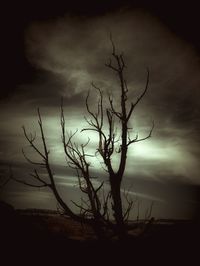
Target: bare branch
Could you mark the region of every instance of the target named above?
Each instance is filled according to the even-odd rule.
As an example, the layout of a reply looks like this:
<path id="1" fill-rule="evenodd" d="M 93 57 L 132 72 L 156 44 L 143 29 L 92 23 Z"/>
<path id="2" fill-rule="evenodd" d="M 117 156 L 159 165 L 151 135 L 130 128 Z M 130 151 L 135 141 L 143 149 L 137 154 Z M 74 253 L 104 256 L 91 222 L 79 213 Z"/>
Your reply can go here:
<path id="1" fill-rule="evenodd" d="M 84 212 L 92 213 L 92 211 L 87 208 L 87 209 L 82 206 L 83 205 L 78 204 L 72 200 L 71 201 L 74 205 L 82 210 L 86 211 Z"/>
<path id="2" fill-rule="evenodd" d="M 143 141 L 151 137 L 154 127 L 154 120 L 152 123 L 152 126 L 150 130 L 148 135 L 146 137 L 138 139 L 138 133 L 135 138 L 131 140 L 130 137 L 128 142 L 127 145 L 128 147 L 130 144 Z"/>
<path id="3" fill-rule="evenodd" d="M 37 176 L 33 176 L 39 181 L 41 181 L 39 182 L 43 184 L 33 184 L 28 182 L 24 180 L 19 179 L 15 177 L 14 177 L 11 165 L 9 168 L 9 178 L 12 180 L 17 181 L 15 182 L 19 183 L 32 187 L 39 188 L 46 187 L 50 187 L 51 185 L 42 180 L 39 176 L 36 170 L 35 171 L 35 175 Z"/>
<path id="4" fill-rule="evenodd" d="M 116 50 L 114 42 L 112 37 L 112 33 L 110 31 L 110 40 L 112 47 L 112 55 L 116 54 L 115 53 L 115 49 Z"/>
<path id="5" fill-rule="evenodd" d="M 48 156 L 50 152 L 47 148 L 45 137 L 43 127 L 41 116 L 39 108 L 37 110 L 39 119 L 38 122 L 39 125 L 42 138 L 43 145 L 45 154 L 45 160 L 48 160 Z"/>
<path id="6" fill-rule="evenodd" d="M 31 164 L 42 166 L 45 166 L 45 163 L 42 163 L 36 162 L 30 159 L 25 153 L 23 149 L 22 148 L 22 153 L 25 159 Z"/>
<path id="7" fill-rule="evenodd" d="M 100 217 L 102 217 L 101 212 L 101 204 L 99 198 L 97 194 L 102 187 L 103 183 L 95 189 L 91 181 L 90 182 L 91 176 L 89 167 L 90 163 L 86 161 L 86 157 L 91 156 L 85 152 L 85 149 L 89 143 L 90 139 L 84 144 L 79 145 L 71 140 L 78 131 L 68 136 L 68 140 L 66 140 L 65 131 L 65 121 L 63 107 L 61 104 L 61 117 L 62 139 L 65 153 L 67 157 L 68 163 L 71 167 L 75 169 L 77 174 L 78 179 L 79 189 L 88 196 L 88 201 L 90 205 L 86 205 L 87 207 L 86 209 L 82 204 L 80 205 L 74 202 L 73 203 L 80 209 L 80 213 L 84 215 L 90 213 L 93 217 L 95 219 L 99 221 Z M 93 84 L 94 87 L 99 91 L 100 97 L 99 103 L 98 110 L 96 114 L 91 111 L 88 102 L 89 92 L 86 99 L 86 104 L 87 110 L 94 120 L 95 122 L 92 121 L 88 123 L 92 125 L 94 124 L 96 126 L 93 129 L 99 133 L 99 129 L 103 126 L 102 117 L 102 111 L 103 113 L 102 104 L 102 94 L 99 88 Z M 98 120 L 100 115 L 100 121 Z M 88 130 L 84 129 L 82 130 Z"/>
<path id="8" fill-rule="evenodd" d="M 113 99 L 112 101 L 110 94 L 109 97 L 109 101 L 111 109 L 114 115 L 115 114 L 120 120 L 122 118 L 121 113 L 116 111 L 113 105 Z"/>
<path id="9" fill-rule="evenodd" d="M 105 197 L 105 192 L 103 188 L 103 214 L 102 214 L 104 218 L 105 216 L 107 221 L 111 220 L 110 219 L 110 217 L 108 203 L 111 198 L 111 191 L 108 192 L 106 196 Z"/>
<path id="10" fill-rule="evenodd" d="M 46 186 L 52 187 L 51 186 L 51 184 L 49 184 L 40 177 L 37 170 L 35 168 L 34 170 L 34 174 L 30 174 L 30 175 L 40 182 L 42 183 Z"/>
<path id="11" fill-rule="evenodd" d="M 150 208 L 146 210 L 145 217 L 145 221 L 148 221 L 151 217 L 153 207 L 154 203 L 153 200 L 150 205 Z"/>
<path id="12" fill-rule="evenodd" d="M 110 68 L 116 72 L 118 72 L 118 69 L 112 65 L 112 61 L 110 58 L 108 63 L 105 63 L 105 66 L 109 68 Z"/>
<path id="13" fill-rule="evenodd" d="M 35 138 L 32 138 L 32 136 L 28 137 L 26 130 L 24 126 L 22 126 L 22 127 L 24 134 L 25 137 L 30 144 L 31 147 L 45 160 L 46 159 L 44 154 L 41 153 L 43 152 L 39 152 L 41 151 L 35 146 L 33 142 L 35 141 Z"/>
<path id="14" fill-rule="evenodd" d="M 141 94 L 136 101 L 136 102 L 131 104 L 131 107 L 128 113 L 127 117 L 127 121 L 129 121 L 130 118 L 134 109 L 137 105 L 142 99 L 145 95 L 148 89 L 149 81 L 149 70 L 147 67 L 147 76 L 145 88 Z"/>
<path id="15" fill-rule="evenodd" d="M 13 177 L 11 179 L 17 182 L 31 187 L 40 188 L 50 186 L 49 184 L 39 184 L 41 185 L 37 184 L 39 185 L 35 184 L 32 184 L 23 180 Z"/>
<path id="16" fill-rule="evenodd" d="M 122 54 L 118 57 L 120 57 L 122 68 L 122 70 L 126 67 L 124 61 L 123 54 Z"/>

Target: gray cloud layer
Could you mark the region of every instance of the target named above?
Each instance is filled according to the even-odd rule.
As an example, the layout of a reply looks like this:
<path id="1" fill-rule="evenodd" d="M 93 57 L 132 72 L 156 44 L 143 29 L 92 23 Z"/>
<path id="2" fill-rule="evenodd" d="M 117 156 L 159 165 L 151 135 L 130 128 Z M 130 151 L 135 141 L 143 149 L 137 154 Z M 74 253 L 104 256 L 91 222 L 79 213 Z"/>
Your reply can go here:
<path id="1" fill-rule="evenodd" d="M 200 94 L 199 57 L 188 44 L 179 39 L 154 17 L 142 11 L 136 11 L 130 12 L 122 11 L 94 18 L 87 18 L 65 17 L 50 21 L 33 23 L 26 31 L 26 52 L 28 60 L 37 70 L 36 79 L 30 84 L 23 84 L 17 88 L 17 92 L 10 101 L 1 104 L 1 144 L 0 159 L 21 162 L 20 147 L 25 145 L 20 129 L 21 124 L 26 124 L 37 131 L 36 125 L 31 125 L 36 121 L 35 108 L 40 105 L 46 117 L 46 130 L 51 148 L 54 152 L 54 161 L 57 170 L 62 164 L 60 160 L 62 155 L 58 144 L 60 140 L 59 123 L 59 108 L 60 97 L 64 96 L 65 100 L 67 121 L 70 129 L 79 128 L 83 125 L 83 118 L 85 96 L 92 80 L 99 86 L 115 95 L 119 87 L 115 75 L 104 65 L 110 56 L 111 48 L 109 40 L 109 32 L 111 32 L 118 51 L 123 52 L 127 66 L 126 75 L 129 86 L 130 102 L 137 97 L 138 93 L 144 88 L 146 76 L 146 66 L 150 68 L 150 86 L 146 97 L 136 111 L 134 123 L 135 131 L 141 132 L 141 136 L 147 132 L 150 121 L 154 119 L 156 126 L 153 137 L 145 143 L 135 147 L 130 151 L 127 172 L 127 177 L 135 177 L 140 176 L 141 181 L 149 179 L 156 183 L 169 182 L 174 179 L 178 182 L 199 184 L 199 153 L 200 113 L 199 98 Z M 93 95 L 90 102 L 94 103 L 95 96 Z M 94 150 L 95 142 L 89 147 Z"/>

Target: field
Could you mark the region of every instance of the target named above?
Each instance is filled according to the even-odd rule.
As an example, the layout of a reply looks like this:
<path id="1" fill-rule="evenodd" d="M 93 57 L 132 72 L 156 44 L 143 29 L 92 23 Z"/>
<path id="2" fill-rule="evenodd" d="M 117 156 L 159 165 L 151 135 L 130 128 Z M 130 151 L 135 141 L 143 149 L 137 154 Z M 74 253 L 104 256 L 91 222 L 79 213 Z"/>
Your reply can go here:
<path id="1" fill-rule="evenodd" d="M 143 223 L 137 225 L 134 223 L 130 223 L 129 237 L 123 243 L 113 238 L 103 242 L 96 239 L 91 228 L 87 225 L 82 225 L 69 218 L 66 218 L 54 212 L 37 210 L 29 210 L 23 211 L 1 206 L 1 228 L 0 226 L 1 240 L 3 253 L 16 254 L 20 258 L 28 257 L 34 259 L 39 256 L 46 260 L 50 259 L 53 256 L 57 258 L 65 256 L 69 259 L 86 261 L 88 258 L 91 263 L 94 257 L 97 262 L 108 260 L 114 261 L 119 259 L 128 260 L 132 257 L 140 259 L 140 260 L 153 258 L 161 255 L 168 259 L 172 256 L 180 259 L 186 256 L 189 260 L 194 258 L 198 253 L 198 242 L 200 234 L 199 229 L 199 223 L 192 221 L 175 221 L 169 220 L 155 221 L 146 232 L 143 230 L 144 226 Z"/>

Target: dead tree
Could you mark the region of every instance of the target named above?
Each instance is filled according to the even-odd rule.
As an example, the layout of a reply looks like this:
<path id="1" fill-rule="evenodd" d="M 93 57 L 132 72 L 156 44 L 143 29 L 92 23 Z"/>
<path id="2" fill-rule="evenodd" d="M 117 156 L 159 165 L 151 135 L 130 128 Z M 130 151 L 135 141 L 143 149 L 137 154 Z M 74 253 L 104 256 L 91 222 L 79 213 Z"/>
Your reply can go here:
<path id="1" fill-rule="evenodd" d="M 130 132 L 129 123 L 135 109 L 147 92 L 149 81 L 149 71 L 147 68 L 147 76 L 145 88 L 136 100 L 128 107 L 127 104 L 129 89 L 124 75 L 124 71 L 126 67 L 123 54 L 118 54 L 111 37 L 112 47 L 112 58 L 105 65 L 117 75 L 120 89 L 119 93 L 120 95 L 120 107 L 115 107 L 112 96 L 108 95 L 109 106 L 104 108 L 103 102 L 104 102 L 102 90 L 92 83 L 93 88 L 97 90 L 99 94 L 99 99 L 96 112 L 91 110 L 89 104 L 89 92 L 86 99 L 86 107 L 90 118 L 85 118 L 89 127 L 82 130 L 84 131 L 89 130 L 95 131 L 98 135 L 99 144 L 97 150 L 102 158 L 109 176 L 110 188 L 111 188 L 112 204 L 113 214 L 116 224 L 117 233 L 120 238 L 123 238 L 126 233 L 125 224 L 125 220 L 131 209 L 132 202 L 129 202 L 128 207 L 124 214 L 121 195 L 121 185 L 126 166 L 127 158 L 127 152 L 130 145 L 150 138 L 154 127 L 154 123 L 152 123 L 152 127 L 146 137 L 141 138 L 137 135 L 133 138 L 130 137 Z M 120 161 L 117 170 L 114 170 L 112 162 L 112 156 L 116 153 L 118 153 L 120 157 Z M 115 126 L 117 119 L 120 123 L 120 136 L 115 135 Z M 104 124 L 106 119 L 106 125 Z"/>
<path id="2" fill-rule="evenodd" d="M 110 225 L 111 227 L 111 224 L 108 218 L 108 196 L 102 200 L 100 200 L 98 192 L 103 188 L 104 182 L 102 182 L 95 188 L 92 181 L 92 176 L 90 172 L 90 164 L 86 158 L 94 155 L 87 154 L 85 150 L 90 141 L 88 137 L 87 143 L 78 145 L 78 143 L 74 142 L 73 138 L 77 132 L 70 134 L 66 137 L 65 119 L 63 107 L 63 100 L 61 103 L 61 119 L 62 141 L 64 150 L 68 166 L 75 170 L 78 178 L 79 188 L 82 193 L 86 194 L 87 201 L 81 197 L 81 205 L 76 202 L 72 201 L 80 210 L 80 214 L 85 220 L 88 217 L 92 219 L 92 225 L 94 230 L 96 234 L 99 238 L 104 238 L 103 227 Z"/>
<path id="3" fill-rule="evenodd" d="M 58 203 L 62 210 L 62 214 L 82 223 L 82 222 L 89 223 L 93 228 L 98 238 L 104 238 L 103 228 L 111 224 L 108 218 L 108 197 L 104 198 L 103 202 L 100 201 L 98 193 L 103 188 L 103 181 L 96 189 L 91 181 L 90 166 L 86 159 L 89 155 L 84 152 L 89 142 L 79 145 L 73 142 L 72 140 L 76 132 L 66 137 L 65 128 L 65 119 L 63 110 L 63 106 L 61 103 L 61 119 L 62 141 L 68 164 L 71 168 L 75 169 L 78 177 L 78 181 L 81 192 L 87 195 L 88 200 L 80 199 L 82 200 L 81 204 L 73 202 L 80 210 L 80 213 L 76 214 L 61 197 L 57 189 L 54 175 L 49 160 L 50 151 L 48 148 L 44 131 L 42 119 L 39 108 L 37 109 L 38 117 L 38 121 L 42 142 L 42 148 L 37 146 L 36 141 L 36 134 L 28 134 L 24 126 L 22 127 L 24 135 L 30 146 L 40 158 L 40 161 L 34 161 L 27 156 L 22 148 L 22 152 L 26 160 L 31 164 L 35 166 L 33 173 L 30 174 L 34 182 L 30 182 L 17 178 L 13 175 L 12 169 L 10 167 L 10 179 L 14 180 L 17 182 L 31 187 L 40 188 L 48 187 L 53 193 Z M 48 177 L 46 177 L 38 172 L 38 167 L 45 169 Z"/>
<path id="4" fill-rule="evenodd" d="M 31 183 L 21 179 L 15 177 L 11 171 L 10 175 L 10 179 L 16 180 L 15 181 L 25 185 L 37 188 L 41 188 L 48 187 L 53 193 L 56 199 L 63 211 L 63 214 L 69 216 L 75 220 L 78 221 L 83 222 L 84 219 L 78 215 L 73 212 L 62 198 L 60 195 L 56 186 L 54 175 L 49 161 L 49 157 L 50 151 L 47 146 L 46 140 L 44 132 L 42 120 L 39 108 L 37 109 L 38 117 L 38 123 L 39 125 L 42 142 L 42 148 L 37 146 L 36 141 L 36 134 L 33 135 L 32 133 L 28 134 L 24 126 L 22 127 L 24 135 L 30 146 L 40 158 L 40 161 L 35 161 L 29 158 L 26 154 L 22 148 L 22 152 L 26 160 L 35 167 L 33 171 L 34 172 L 30 174 L 33 180 Z M 38 167 L 41 168 L 46 169 L 46 172 L 48 177 L 47 178 L 38 172 Z"/>
<path id="5" fill-rule="evenodd" d="M 101 227 L 112 228 L 121 240 L 126 234 L 126 227 L 125 223 L 128 218 L 133 205 L 133 201 L 129 200 L 126 194 L 125 198 L 129 206 L 124 210 L 122 203 L 121 186 L 124 174 L 126 168 L 128 148 L 133 144 L 150 138 L 154 127 L 154 122 L 146 137 L 139 138 L 138 134 L 133 138 L 130 137 L 130 128 L 129 124 L 135 109 L 145 95 L 148 89 L 149 79 L 149 71 L 147 68 L 147 77 L 144 89 L 135 101 L 128 105 L 128 95 L 129 89 L 125 77 L 124 71 L 126 67 L 123 54 L 118 54 L 111 37 L 112 57 L 106 65 L 111 70 L 115 73 L 118 79 L 120 89 L 118 94 L 120 98 L 120 105 L 117 107 L 111 95 L 108 96 L 108 107 L 105 107 L 103 91 L 92 82 L 92 87 L 96 90 L 99 96 L 98 103 L 95 111 L 92 111 L 89 104 L 90 95 L 89 91 L 86 98 L 86 108 L 89 115 L 85 119 L 89 126 L 81 130 L 82 132 L 90 130 L 95 131 L 98 137 L 98 143 L 97 152 L 102 159 L 109 178 L 110 190 L 105 196 L 104 192 L 101 201 L 98 193 L 103 191 L 103 181 L 98 187 L 94 187 L 92 180 L 91 182 L 90 164 L 88 160 L 89 155 L 86 151 L 89 140 L 84 144 L 79 145 L 73 141 L 74 133 L 66 137 L 65 126 L 65 119 L 63 110 L 63 106 L 61 103 L 61 119 L 62 141 L 64 150 L 67 160 L 69 166 L 75 169 L 78 177 L 79 187 L 82 193 L 86 194 L 87 200 L 83 199 L 81 203 L 73 202 L 80 210 L 79 214 L 74 213 L 67 203 L 61 197 L 57 189 L 54 176 L 49 160 L 49 156 L 50 152 L 47 146 L 40 110 L 38 108 L 38 121 L 42 142 L 42 149 L 35 144 L 36 135 L 28 134 L 24 126 L 23 129 L 23 134 L 33 150 L 37 153 L 41 160 L 39 161 L 34 161 L 27 156 L 23 150 L 22 151 L 25 158 L 28 162 L 35 166 L 32 177 L 37 183 L 30 183 L 25 180 L 18 179 L 11 174 L 11 178 L 23 184 L 37 188 L 44 187 L 51 189 L 57 201 L 63 210 L 63 213 L 77 221 L 90 223 L 93 227 L 97 235 L 101 235 L 102 232 Z M 118 168 L 114 170 L 112 159 L 114 154 L 118 154 L 120 158 Z M 47 178 L 38 173 L 37 167 L 45 168 L 49 178 Z M 110 199 L 114 220 L 113 224 L 111 216 L 110 218 L 108 203 Z M 120 134 L 116 134 L 117 121 L 120 125 Z"/>

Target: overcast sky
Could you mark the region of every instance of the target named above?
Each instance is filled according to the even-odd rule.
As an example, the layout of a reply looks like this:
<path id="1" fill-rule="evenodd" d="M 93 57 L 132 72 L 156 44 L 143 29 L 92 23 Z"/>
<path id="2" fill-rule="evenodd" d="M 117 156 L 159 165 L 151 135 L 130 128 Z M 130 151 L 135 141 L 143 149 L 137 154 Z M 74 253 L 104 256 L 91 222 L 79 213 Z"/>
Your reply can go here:
<path id="1" fill-rule="evenodd" d="M 64 97 L 67 130 L 81 130 L 86 124 L 84 120 L 85 108 L 85 97 L 92 81 L 104 90 L 106 96 L 107 91 L 115 96 L 117 107 L 119 96 L 119 85 L 115 75 L 105 65 L 111 55 L 111 45 L 108 37 L 111 31 L 118 53 L 123 52 L 127 68 L 125 73 L 129 88 L 129 102 L 133 101 L 145 86 L 146 78 L 146 67 L 150 69 L 150 80 L 148 92 L 134 114 L 134 118 L 131 122 L 133 129 L 133 136 L 137 133 L 142 137 L 147 134 L 153 119 L 156 125 L 151 139 L 130 147 L 123 186 L 130 189 L 130 194 L 133 198 L 137 198 L 144 211 L 154 201 L 153 215 L 157 217 L 192 218 L 199 205 L 198 193 L 200 183 L 199 154 L 200 138 L 200 104 L 199 100 L 200 94 L 200 68 L 199 53 L 193 42 L 174 32 L 167 23 L 146 8 L 120 6 L 99 14 L 95 9 L 94 16 L 82 15 L 67 10 L 60 15 L 49 18 L 35 19 L 30 19 L 23 28 L 23 44 L 18 50 L 23 49 L 23 54 L 26 62 L 21 69 L 31 68 L 31 76 L 26 70 L 23 78 L 19 81 L 4 83 L 2 90 L 0 120 L 0 149 L 1 173 L 5 176 L 7 164 L 12 164 L 16 175 L 25 178 L 29 178 L 30 166 L 25 162 L 21 152 L 22 146 L 34 159 L 34 155 L 29 148 L 23 136 L 21 126 L 25 125 L 28 130 L 38 132 L 36 108 L 40 107 L 44 123 L 46 137 L 51 151 L 51 158 L 58 187 L 65 197 L 68 201 L 72 199 L 79 200 L 80 196 L 76 183 L 76 174 L 70 169 L 66 169 L 61 143 L 61 135 L 59 121 L 59 110 L 60 98 Z M 2 197 L 17 207 L 32 207 L 55 208 L 55 202 L 52 195 L 47 191 L 28 188 L 18 184 L 9 183 L 2 193 Z M 86 141 L 89 134 L 91 141 L 88 152 L 94 153 L 97 141 L 96 134 L 78 133 L 78 140 L 82 142 Z M 100 158 L 92 159 L 93 170 L 99 178 L 94 182 L 99 182 L 106 177 L 101 167 Z M 96 95 L 92 92 L 90 100 L 91 107 L 95 108 Z"/>

